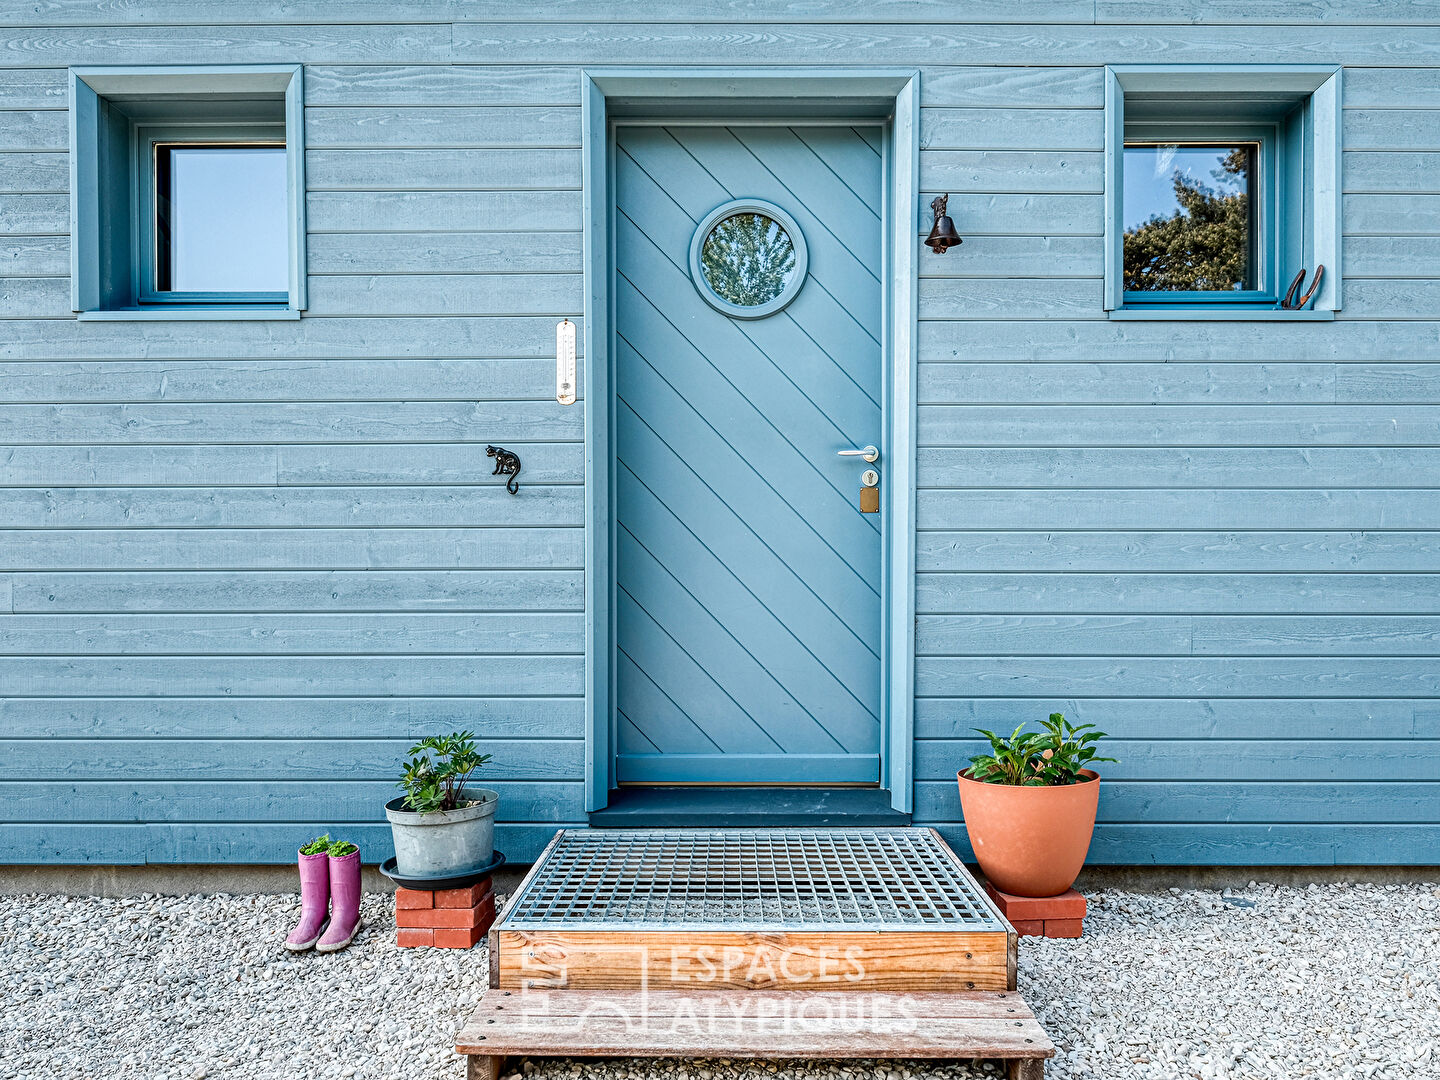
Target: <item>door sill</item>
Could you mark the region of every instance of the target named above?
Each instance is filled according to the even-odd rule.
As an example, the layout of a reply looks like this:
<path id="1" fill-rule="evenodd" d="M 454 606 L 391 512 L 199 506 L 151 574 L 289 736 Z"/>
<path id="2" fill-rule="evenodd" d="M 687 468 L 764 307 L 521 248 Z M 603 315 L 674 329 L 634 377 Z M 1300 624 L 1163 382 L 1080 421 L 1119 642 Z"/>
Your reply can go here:
<path id="1" fill-rule="evenodd" d="M 911 815 L 893 809 L 888 790 L 855 787 L 661 786 L 612 789 L 608 806 L 587 815 L 592 828 L 774 828 L 855 826 L 860 827 L 908 827 Z"/>

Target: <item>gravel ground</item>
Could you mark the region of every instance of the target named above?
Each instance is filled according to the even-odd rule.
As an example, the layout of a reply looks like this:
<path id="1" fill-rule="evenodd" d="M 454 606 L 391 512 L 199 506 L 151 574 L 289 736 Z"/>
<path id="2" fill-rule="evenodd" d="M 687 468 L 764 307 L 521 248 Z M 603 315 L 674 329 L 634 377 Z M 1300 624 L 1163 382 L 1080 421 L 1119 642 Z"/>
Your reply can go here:
<path id="1" fill-rule="evenodd" d="M 485 951 L 398 950 L 388 897 L 367 897 L 362 934 L 346 953 L 289 955 L 279 946 L 299 907 L 292 897 L 223 895 L 113 900 L 0 896 L 0 1076 L 166 1079 L 315 1077 L 459 1080 L 465 1071 L 449 1047 L 464 1014 L 487 981 Z M 1094 894 L 1084 940 L 1021 940 L 1021 989 L 1061 1052 L 1046 1072 L 1053 1079 L 1374 1078 L 1440 1078 L 1440 889 L 1432 885 L 1282 888 L 1261 884 L 1233 893 L 1191 889 L 1153 895 L 1110 890 Z M 938 1066 L 921 1062 L 737 1063 L 624 1060 L 590 1062 L 538 1059 L 521 1063 L 530 1080 L 785 1080 L 901 1080 L 988 1075 L 965 1064 Z"/>

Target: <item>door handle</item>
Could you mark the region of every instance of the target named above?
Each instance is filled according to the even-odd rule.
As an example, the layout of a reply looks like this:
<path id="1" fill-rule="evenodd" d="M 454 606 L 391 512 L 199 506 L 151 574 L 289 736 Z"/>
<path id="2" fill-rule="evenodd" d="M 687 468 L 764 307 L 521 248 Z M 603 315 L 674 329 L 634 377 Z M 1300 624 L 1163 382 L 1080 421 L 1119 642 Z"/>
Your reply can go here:
<path id="1" fill-rule="evenodd" d="M 860 457 L 867 462 L 872 463 L 879 459 L 880 453 L 878 449 L 873 445 L 868 445 L 861 449 L 850 449 L 838 451 L 838 456 L 847 457 Z"/>

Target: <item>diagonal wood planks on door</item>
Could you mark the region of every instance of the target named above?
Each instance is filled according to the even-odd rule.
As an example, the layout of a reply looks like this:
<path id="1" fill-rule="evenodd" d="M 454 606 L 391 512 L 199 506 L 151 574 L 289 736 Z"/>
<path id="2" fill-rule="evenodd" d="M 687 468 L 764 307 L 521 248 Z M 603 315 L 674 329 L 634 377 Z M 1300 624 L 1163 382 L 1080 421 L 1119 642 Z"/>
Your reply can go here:
<path id="1" fill-rule="evenodd" d="M 860 466 L 836 451 L 883 441 L 881 318 L 882 163 L 877 127 L 769 125 L 622 125 L 615 130 L 614 394 L 617 782 L 624 783 L 878 783 L 881 724 L 881 535 L 878 519 L 860 512 Z M 711 249 L 699 230 L 733 202 L 741 222 Z M 763 291 L 789 272 L 802 281 L 783 308 Z M 713 302 L 712 270 L 744 304 Z M 783 261 L 802 246 L 809 260 Z M 745 317 L 750 301 L 765 317 Z"/>

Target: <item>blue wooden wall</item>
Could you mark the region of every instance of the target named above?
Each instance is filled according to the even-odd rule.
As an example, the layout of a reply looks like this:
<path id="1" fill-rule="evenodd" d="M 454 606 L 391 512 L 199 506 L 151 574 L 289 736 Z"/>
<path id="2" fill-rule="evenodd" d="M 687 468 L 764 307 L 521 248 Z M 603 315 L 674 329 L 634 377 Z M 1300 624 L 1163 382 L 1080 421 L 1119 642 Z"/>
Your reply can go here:
<path id="1" fill-rule="evenodd" d="M 503 797 L 500 847 L 526 859 L 557 824 L 582 820 L 582 410 L 553 403 L 553 322 L 581 315 L 580 64 L 923 65 L 922 203 L 945 191 L 965 246 L 921 260 L 916 815 L 962 840 L 953 780 L 974 725 L 1005 727 L 1059 708 L 1116 736 L 1093 858 L 1112 863 L 1440 863 L 1440 27 L 1440 9 L 1397 0 L 1335 5 L 1288 0 L 1089 0 L 793 4 L 748 0 L 633 5 L 611 0 L 156 0 L 133 4 L 0 3 L 0 686 L 0 862 L 287 861 L 296 842 L 323 827 L 389 853 L 379 809 L 411 736 L 461 726 L 483 733 Z M 1109 323 L 1102 312 L 1102 65 L 1141 63 L 1344 63 L 1344 312 L 1332 324 Z M 77 323 L 69 313 L 66 64 L 305 63 L 310 312 L 299 323 Z M 488 441 L 523 455 L 522 497 L 510 499 L 489 476 Z M 620 21 L 664 9 L 663 24 Z"/>

